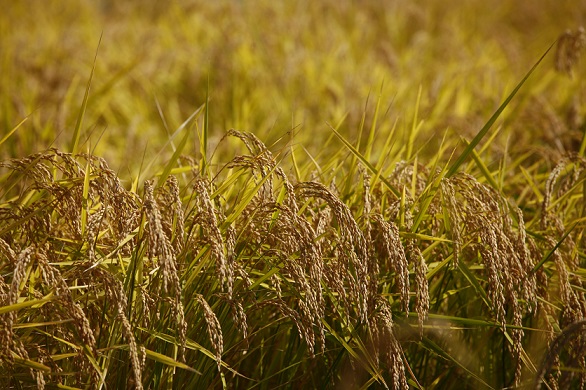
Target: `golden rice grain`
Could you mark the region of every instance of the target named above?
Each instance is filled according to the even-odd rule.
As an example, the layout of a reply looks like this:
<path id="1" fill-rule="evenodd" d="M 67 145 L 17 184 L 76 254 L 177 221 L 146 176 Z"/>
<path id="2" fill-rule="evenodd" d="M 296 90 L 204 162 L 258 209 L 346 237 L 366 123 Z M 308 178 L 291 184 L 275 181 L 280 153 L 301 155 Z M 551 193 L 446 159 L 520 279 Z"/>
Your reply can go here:
<path id="1" fill-rule="evenodd" d="M 214 348 L 218 370 L 220 371 L 221 369 L 222 356 L 224 348 L 222 331 L 220 323 L 217 318 L 215 314 L 204 297 L 200 294 L 196 294 L 194 298 L 199 303 L 203 310 L 203 314 L 207 327 L 208 334 L 213 348 Z"/>

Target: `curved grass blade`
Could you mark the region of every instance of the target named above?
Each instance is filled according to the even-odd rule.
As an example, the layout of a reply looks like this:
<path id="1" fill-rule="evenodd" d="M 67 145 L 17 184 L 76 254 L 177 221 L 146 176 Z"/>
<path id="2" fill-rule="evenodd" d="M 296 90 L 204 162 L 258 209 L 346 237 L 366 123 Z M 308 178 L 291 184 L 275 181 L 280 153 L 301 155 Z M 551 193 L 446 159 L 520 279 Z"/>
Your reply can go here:
<path id="1" fill-rule="evenodd" d="M 364 356 L 361 357 L 347 341 L 333 329 L 325 319 L 322 319 L 322 322 L 332 336 L 336 338 L 336 339 L 345 349 L 371 376 L 371 378 L 375 378 L 378 382 L 386 386 L 386 382 L 380 373 L 376 371 L 376 366 L 374 362 L 370 359 L 365 347 L 361 346 L 362 351 Z"/>
<path id="2" fill-rule="evenodd" d="M 196 370 L 187 365 L 176 360 L 172 358 L 157 352 L 145 348 L 146 356 L 149 358 L 160 363 L 164 364 L 168 366 L 184 369 L 194 373 L 201 374 Z"/>
<path id="3" fill-rule="evenodd" d="M 391 184 L 384 176 L 380 174 L 376 167 L 373 166 L 361 153 L 340 134 L 335 128 L 328 123 L 328 125 L 334 133 L 344 144 L 367 168 L 370 172 L 378 177 L 385 185 L 398 199 L 401 197 L 401 193 L 395 188 Z"/>
<path id="4" fill-rule="evenodd" d="M 189 132 L 186 130 L 184 136 L 175 150 L 171 158 L 167 163 L 163 171 L 160 176 L 158 181 L 157 186 L 160 187 L 164 185 L 173 168 L 184 149 L 187 143 L 188 135 L 189 137 Z"/>
<path id="5" fill-rule="evenodd" d="M 56 298 L 52 293 L 41 299 L 34 299 L 30 300 L 0 307 L 0 315 L 13 311 L 17 311 L 29 307 L 39 305 L 39 306 L 56 299 Z"/>
<path id="6" fill-rule="evenodd" d="M 15 363 L 22 365 L 26 367 L 41 371 L 45 373 L 49 373 L 51 372 L 51 368 L 41 363 L 28 359 L 22 358 L 18 356 L 13 352 L 12 351 L 13 356 L 12 357 Z"/>
<path id="7" fill-rule="evenodd" d="M 431 352 L 445 359 L 454 363 L 458 367 L 469 374 L 469 375 L 487 388 L 494 389 L 480 377 L 471 371 L 465 366 L 454 358 L 450 353 L 444 350 L 437 344 L 427 337 L 423 337 L 421 341 L 422 346 L 427 349 Z"/>
<path id="8" fill-rule="evenodd" d="M 480 296 L 486 305 L 492 310 L 493 306 L 484 289 L 478 280 L 475 276 L 464 262 L 458 262 L 458 268 L 462 273 L 465 277 L 471 284 L 475 290 Z"/>
<path id="9" fill-rule="evenodd" d="M 30 116 L 31 115 L 27 116 L 20 122 L 11 130 L 0 140 L 0 145 L 2 145 L 13 133 L 17 131 L 20 126 L 26 122 Z"/>
<path id="10" fill-rule="evenodd" d="M 276 165 L 270 169 L 260 181 L 255 186 L 250 188 L 246 190 L 243 197 L 240 201 L 237 206 L 235 206 L 232 212 L 226 219 L 222 225 L 220 230 L 225 230 L 228 226 L 236 220 L 239 215 L 241 215 L 244 210 L 249 204 L 265 183 L 271 176 L 277 167 Z"/>
<path id="11" fill-rule="evenodd" d="M 201 169 L 201 173 L 202 177 L 207 177 L 206 175 L 208 168 L 208 148 L 209 126 L 209 100 L 210 78 L 208 73 L 206 92 L 206 99 L 204 113 L 204 119 L 203 130 L 200 141 L 200 145 L 201 163 L 200 162 Z"/>
<path id="12" fill-rule="evenodd" d="M 156 338 L 175 345 L 179 345 L 179 344 L 175 337 L 157 331 L 144 328 L 138 326 L 138 329 L 151 335 Z M 186 343 L 186 348 L 203 353 L 206 356 L 215 362 L 215 354 L 196 342 L 192 340 L 188 339 Z M 225 368 L 234 374 L 249 380 L 253 380 L 253 379 L 241 374 L 225 362 L 221 360 L 220 365 Z M 186 369 L 200 375 L 204 375 L 193 368 L 176 361 L 174 362 L 183 366 L 177 366 L 177 367 Z M 157 353 L 157 358 L 159 354 L 162 355 Z M 182 367 L 184 366 L 189 368 Z M 148 357 L 148 351 L 147 354 Z"/>
<path id="13" fill-rule="evenodd" d="M 531 271 L 531 273 L 535 273 L 536 272 L 542 267 L 544 263 L 548 261 L 553 254 L 559 247 L 573 230 L 576 227 L 577 223 L 574 223 L 565 233 L 558 242 L 543 258 Z"/>
<path id="14" fill-rule="evenodd" d="M 557 42 L 557 39 L 545 52 L 537 62 L 533 66 L 500 106 L 473 139 L 458 158 L 449 169 L 446 176 L 451 177 L 457 172 L 459 168 L 466 160 L 470 156 L 472 152 L 479 143 L 486 135 L 490 129 L 511 101 L 522 86 Z"/>
<path id="15" fill-rule="evenodd" d="M 74 131 L 71 152 L 74 154 L 76 154 L 78 150 L 81 130 L 86 109 L 88 104 L 89 94 L 94 73 L 98 53 L 102 38 L 103 33 L 102 33 L 99 40 L 98 45 L 96 49 L 95 55 L 90 74 L 87 84 L 84 96 Z"/>
<path id="16" fill-rule="evenodd" d="M 565 327 L 560 334 L 554 339 L 542 361 L 535 377 L 533 387 L 535 389 L 539 389 L 542 381 L 547 371 L 552 368 L 552 366 L 555 361 L 555 357 L 559 354 L 561 349 L 568 344 L 571 339 L 579 337 L 581 332 L 582 333 L 586 332 L 586 320 L 579 320 Z"/>

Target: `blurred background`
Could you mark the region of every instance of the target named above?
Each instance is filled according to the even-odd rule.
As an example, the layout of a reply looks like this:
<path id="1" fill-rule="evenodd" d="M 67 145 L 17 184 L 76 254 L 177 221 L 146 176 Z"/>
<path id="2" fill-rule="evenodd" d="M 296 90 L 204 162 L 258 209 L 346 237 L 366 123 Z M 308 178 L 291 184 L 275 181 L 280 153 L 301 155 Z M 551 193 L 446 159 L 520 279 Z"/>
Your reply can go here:
<path id="1" fill-rule="evenodd" d="M 433 156 L 444 133 L 471 138 L 548 47 L 566 30 L 575 31 L 586 23 L 586 3 L 578 1 L 537 0 L 447 2 L 438 0 L 353 1 L 349 0 L 293 1 L 112 1 L 5 1 L 0 16 L 0 132 L 5 135 L 28 115 L 28 119 L 0 148 L 0 159 L 19 157 L 53 146 L 68 152 L 96 53 L 95 70 L 83 123 L 80 150 L 103 156 L 122 177 L 136 176 L 144 159 L 159 153 L 161 164 L 173 154 L 171 135 L 209 99 L 209 140 L 211 152 L 229 128 L 253 132 L 276 152 L 291 144 L 315 157 L 341 146 L 333 137 L 328 122 L 350 140 L 356 139 L 362 121 L 368 130 L 376 118 L 376 130 L 382 141 L 395 125 L 397 143 L 407 142 L 414 123 L 422 122 L 415 146 L 422 156 Z M 550 148 L 556 153 L 566 153 L 580 143 L 585 113 L 584 62 L 579 62 L 568 72 L 555 72 L 555 47 L 503 117 L 504 128 L 494 145 L 531 149 Z M 187 152 L 196 155 L 203 120 L 202 109 L 185 128 L 193 132 Z M 216 151 L 217 162 L 229 159 L 233 154 L 228 143 Z"/>

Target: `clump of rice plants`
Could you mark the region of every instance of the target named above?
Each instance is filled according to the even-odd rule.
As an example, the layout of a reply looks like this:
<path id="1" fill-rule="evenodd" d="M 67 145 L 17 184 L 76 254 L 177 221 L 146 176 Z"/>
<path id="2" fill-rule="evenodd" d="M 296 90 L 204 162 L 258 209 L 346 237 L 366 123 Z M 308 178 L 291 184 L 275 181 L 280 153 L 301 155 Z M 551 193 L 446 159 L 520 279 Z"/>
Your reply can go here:
<path id="1" fill-rule="evenodd" d="M 181 386 L 268 387 L 305 383 L 317 387 L 346 383 L 396 388 L 463 383 L 489 387 L 526 384 L 538 375 L 551 384 L 583 380 L 579 372 L 559 370 L 574 361 L 584 370 L 584 343 L 580 333 L 561 344 L 553 339 L 560 330 L 584 320 L 585 313 L 578 243 L 583 229 L 577 200 L 582 197 L 585 159 L 576 157 L 561 161 L 548 177 L 541 207 L 528 216 L 494 188 L 463 172 L 447 177 L 445 169 L 402 163 L 383 181 L 362 168 L 355 174 L 362 184 L 345 203 L 335 184 L 325 185 L 314 181 L 290 182 L 269 150 L 251 133 L 231 131 L 227 135 L 242 140 L 249 152 L 232 158 L 213 179 L 205 178 L 195 164 L 183 176 L 183 187 L 173 174 L 164 181 L 145 180 L 142 195 L 125 189 L 104 160 L 85 154 L 74 155 L 53 150 L 1 163 L 5 170 L 0 237 L 2 256 L 2 346 L 3 382 L 10 388 L 16 383 L 61 384 L 73 387 Z M 560 215 L 575 222 L 567 229 Z"/>

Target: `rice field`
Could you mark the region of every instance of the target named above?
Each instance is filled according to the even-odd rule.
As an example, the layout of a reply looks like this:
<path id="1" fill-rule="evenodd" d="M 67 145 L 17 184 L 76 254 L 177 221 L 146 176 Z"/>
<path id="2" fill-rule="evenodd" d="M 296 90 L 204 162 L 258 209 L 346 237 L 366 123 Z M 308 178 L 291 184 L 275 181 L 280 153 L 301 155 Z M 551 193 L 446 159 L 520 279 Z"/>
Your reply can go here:
<path id="1" fill-rule="evenodd" d="M 586 387 L 586 139 L 585 32 L 586 6 L 571 1 L 470 1 L 448 7 L 438 0 L 410 1 L 216 1 L 125 2 L 68 0 L 6 3 L 0 22 L 0 389 L 80 389 L 305 388 L 344 389 L 569 389 Z"/>

